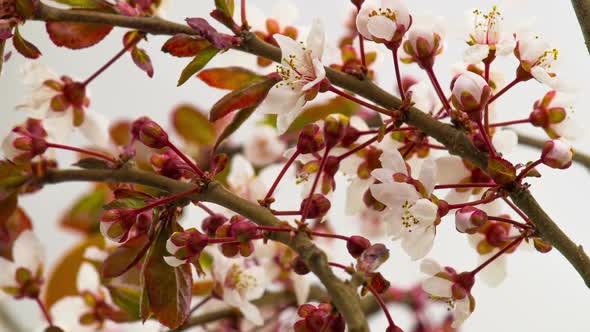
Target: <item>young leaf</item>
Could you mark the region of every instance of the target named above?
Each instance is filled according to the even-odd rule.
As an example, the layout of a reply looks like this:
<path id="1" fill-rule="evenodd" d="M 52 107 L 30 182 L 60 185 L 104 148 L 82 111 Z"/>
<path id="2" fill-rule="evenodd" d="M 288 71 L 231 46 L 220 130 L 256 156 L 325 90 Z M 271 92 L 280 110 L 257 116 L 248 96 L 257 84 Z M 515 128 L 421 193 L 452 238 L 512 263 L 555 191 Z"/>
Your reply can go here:
<path id="1" fill-rule="evenodd" d="M 65 228 L 86 234 L 89 234 L 97 232 L 99 228 L 99 219 L 103 211 L 103 207 L 108 201 L 110 197 L 110 189 L 105 185 L 98 185 L 90 192 L 79 198 L 62 217 L 60 221 L 60 225 Z"/>
<path id="2" fill-rule="evenodd" d="M 237 130 L 253 113 L 257 109 L 254 107 L 246 108 L 239 111 L 228 125 L 227 125 L 219 136 L 214 146 L 215 151 L 219 145 L 227 138 Z"/>
<path id="3" fill-rule="evenodd" d="M 191 28 L 196 31 L 198 35 L 204 38 L 210 42 L 213 46 L 221 50 L 226 50 L 232 47 L 241 43 L 241 39 L 227 34 L 220 33 L 208 23 L 205 19 L 201 18 L 187 18 L 186 21 Z"/>
<path id="4" fill-rule="evenodd" d="M 324 103 L 311 106 L 304 109 L 301 113 L 294 121 L 289 128 L 287 132 L 288 133 L 294 132 L 299 130 L 307 124 L 315 122 L 326 117 L 331 114 L 341 114 L 349 116 L 355 113 L 360 109 L 359 105 L 340 96 L 333 98 Z"/>
<path id="5" fill-rule="evenodd" d="M 102 9 L 107 8 L 105 3 L 104 1 L 96 0 L 52 0 L 55 2 L 77 8 L 96 9 Z"/>
<path id="6" fill-rule="evenodd" d="M 207 117 L 192 105 L 185 104 L 177 107 L 172 111 L 172 122 L 175 129 L 179 135 L 189 142 L 199 145 L 208 145 L 212 144 L 215 138 L 215 130 L 212 124 L 208 121 Z"/>
<path id="7" fill-rule="evenodd" d="M 173 226 L 176 222 L 174 212 L 167 211 L 163 212 L 159 221 L 160 226 L 157 232 L 155 240 L 146 254 L 142 271 L 142 319 L 148 316 L 150 312 L 154 314 L 158 321 L 169 328 L 174 329 L 182 325 L 190 313 L 190 304 L 192 296 L 191 292 L 192 286 L 192 274 L 190 266 L 187 264 L 175 268 L 169 265 L 163 260 L 163 256 L 169 255 L 166 249 L 166 243 L 173 232 Z M 145 310 L 149 308 L 149 312 Z"/>
<path id="8" fill-rule="evenodd" d="M 150 238 L 145 234 L 129 240 L 122 245 L 118 247 L 106 258 L 101 267 L 101 275 L 105 278 L 114 278 L 123 274 L 136 265 L 146 252 L 150 243 Z"/>
<path id="9" fill-rule="evenodd" d="M 81 159 L 73 165 L 84 169 L 109 169 L 110 167 L 107 161 L 101 159 L 90 157 L 86 158 Z"/>
<path id="10" fill-rule="evenodd" d="M 516 168 L 508 161 L 499 157 L 489 157 L 488 160 L 488 173 L 493 180 L 498 184 L 503 185 L 511 182 L 515 180 L 516 176 Z"/>
<path id="11" fill-rule="evenodd" d="M 236 110 L 248 108 L 257 107 L 266 97 L 271 88 L 279 81 L 279 77 L 271 76 L 264 80 L 250 84 L 238 90 L 233 91 L 226 95 L 213 106 L 209 116 L 210 121 L 216 121 Z"/>
<path id="12" fill-rule="evenodd" d="M 83 49 L 95 45 L 103 39 L 109 34 L 113 27 L 109 25 L 90 23 L 64 22 L 46 22 L 46 29 L 50 38 L 55 45 L 72 49 Z"/>
<path id="13" fill-rule="evenodd" d="M 264 77 L 242 67 L 226 67 L 222 68 L 214 68 L 201 71 L 197 76 L 204 82 L 210 86 L 221 89 L 236 90 L 254 82 L 262 80 Z"/>
<path id="14" fill-rule="evenodd" d="M 217 9 L 221 11 L 228 17 L 233 17 L 235 7 L 234 2 L 233 0 L 215 0 L 215 4 Z"/>
<path id="15" fill-rule="evenodd" d="M 3 257 L 7 259 L 12 259 L 12 248 L 14 242 L 23 231 L 32 229 L 31 221 L 24 211 L 17 206 L 17 195 L 13 194 L 5 199 L 0 201 L 0 233 L 1 237 L 0 246 L 0 257 Z"/>
<path id="16" fill-rule="evenodd" d="M 14 28 L 13 44 L 16 50 L 21 54 L 27 58 L 33 59 L 37 59 L 41 54 L 41 53 L 37 47 L 28 41 L 23 38 L 19 31 L 18 26 Z"/>
<path id="17" fill-rule="evenodd" d="M 138 320 L 140 317 L 140 292 L 138 287 L 127 286 L 126 284 L 117 284 L 115 285 L 108 285 L 107 288 L 113 301 L 117 306 L 128 314 L 132 320 Z"/>
<path id="18" fill-rule="evenodd" d="M 211 45 L 208 47 L 200 51 L 188 65 L 184 69 L 178 81 L 177 87 L 183 84 L 191 77 L 207 65 L 207 64 L 220 50 Z"/>
<path id="19" fill-rule="evenodd" d="M 191 57 L 195 56 L 202 50 L 212 45 L 211 43 L 205 39 L 185 34 L 176 34 L 166 41 L 162 47 L 162 51 L 170 54 L 177 57 Z"/>
<path id="20" fill-rule="evenodd" d="M 131 55 L 134 62 L 140 69 L 147 73 L 147 74 L 150 78 L 153 77 L 154 71 L 153 66 L 151 60 L 149 56 L 145 51 L 145 50 L 135 47 L 131 50 Z"/>

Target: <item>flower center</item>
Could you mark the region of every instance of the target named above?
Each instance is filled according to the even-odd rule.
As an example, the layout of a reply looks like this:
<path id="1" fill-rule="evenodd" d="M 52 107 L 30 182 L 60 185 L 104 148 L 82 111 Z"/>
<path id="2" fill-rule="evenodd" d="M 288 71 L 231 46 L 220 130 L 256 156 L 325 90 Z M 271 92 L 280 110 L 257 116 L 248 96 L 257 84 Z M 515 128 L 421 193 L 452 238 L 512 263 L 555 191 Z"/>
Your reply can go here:
<path id="1" fill-rule="evenodd" d="M 547 69 L 551 68 L 553 61 L 557 60 L 559 54 L 558 50 L 554 48 L 554 49 L 544 51 L 542 55 L 537 59 L 533 65 L 533 67 L 535 66 L 539 66 L 542 68 Z"/>
<path id="2" fill-rule="evenodd" d="M 258 287 L 258 280 L 253 276 L 244 272 L 241 267 L 234 263 L 228 272 L 226 279 L 225 286 L 237 290 L 242 295 L 246 290 Z"/>
<path id="3" fill-rule="evenodd" d="M 402 225 L 409 231 L 407 232 L 412 232 L 412 228 L 415 226 L 420 224 L 420 220 L 411 214 L 410 209 L 415 205 L 406 200 L 402 206 L 403 212 L 401 217 L 402 221 Z"/>
<path id="4" fill-rule="evenodd" d="M 503 19 L 502 14 L 498 11 L 497 6 L 493 6 L 491 12 L 485 13 L 478 9 L 474 10 L 473 13 L 475 15 L 475 19 L 474 26 L 475 36 L 472 36 L 472 43 L 476 43 L 492 45 L 497 43 L 499 38 L 499 24 Z"/>
<path id="5" fill-rule="evenodd" d="M 379 16 L 383 16 L 388 18 L 394 21 L 396 21 L 396 15 L 395 11 L 390 8 L 378 8 L 377 10 L 373 10 L 369 15 L 369 17 Z"/>

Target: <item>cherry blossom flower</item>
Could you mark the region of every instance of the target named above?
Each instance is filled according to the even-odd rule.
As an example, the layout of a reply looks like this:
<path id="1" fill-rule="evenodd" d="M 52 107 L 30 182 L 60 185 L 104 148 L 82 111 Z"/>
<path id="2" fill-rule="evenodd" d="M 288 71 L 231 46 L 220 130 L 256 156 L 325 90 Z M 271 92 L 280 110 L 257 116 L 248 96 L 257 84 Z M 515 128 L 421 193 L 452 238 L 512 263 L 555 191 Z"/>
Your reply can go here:
<path id="1" fill-rule="evenodd" d="M 558 138 L 563 137 L 569 140 L 579 138 L 583 133 L 582 129 L 575 120 L 572 115 L 574 111 L 572 105 L 573 101 L 571 96 L 562 92 L 551 90 L 544 95 L 542 99 L 535 101 L 534 108 L 529 117 L 533 125 L 544 129 L 547 134 L 550 138 Z"/>
<path id="2" fill-rule="evenodd" d="M 552 47 L 545 41 L 538 36 L 530 32 L 516 33 L 517 43 L 514 52 L 520 63 L 520 69 L 530 78 L 534 78 L 538 81 L 554 89 L 559 90 L 560 85 L 555 73 L 551 72 L 552 65 L 558 58 L 558 50 Z"/>
<path id="3" fill-rule="evenodd" d="M 403 48 L 407 56 L 402 58 L 402 62 L 409 63 L 415 62 L 422 68 L 427 69 L 432 68 L 436 56 L 442 53 L 444 46 L 443 39 L 445 35 L 444 28 L 443 28 L 439 19 L 431 19 L 428 24 L 424 23 L 415 26 L 409 31 L 407 39 L 403 44 Z"/>
<path id="4" fill-rule="evenodd" d="M 15 127 L 5 138 L 2 143 L 2 151 L 5 158 L 15 163 L 25 163 L 37 156 L 42 154 L 46 151 L 47 147 L 46 141 L 43 138 L 34 136 L 24 127 Z"/>
<path id="5" fill-rule="evenodd" d="M 480 63 L 490 55 L 497 56 L 495 55 L 503 56 L 508 55 L 515 49 L 516 42 L 512 34 L 506 32 L 503 25 L 503 16 L 496 6 L 493 6 L 491 11 L 486 13 L 478 9 L 473 10 L 473 29 L 470 35 L 470 39 L 467 43 L 471 46 L 464 52 L 464 58 L 465 62 L 475 64 Z"/>
<path id="6" fill-rule="evenodd" d="M 284 152 L 286 148 L 286 144 L 278 138 L 276 131 L 270 127 L 266 126 L 261 126 L 256 128 L 253 134 L 248 141 L 245 142 L 244 147 L 244 155 L 254 166 L 265 166 L 278 160 Z"/>
<path id="7" fill-rule="evenodd" d="M 394 47 L 398 47 L 404 35 L 409 29 L 412 23 L 412 18 L 405 4 L 400 0 L 366 0 L 363 4 L 356 18 L 356 25 L 359 32 L 364 38 L 378 42 L 395 45 Z"/>
<path id="8" fill-rule="evenodd" d="M 263 295 L 268 281 L 265 269 L 251 261 L 248 262 L 244 259 L 233 259 L 224 257 L 216 251 L 214 251 L 214 259 L 212 271 L 214 279 L 216 283 L 214 291 L 224 302 L 240 311 L 248 321 L 258 326 L 262 325 L 264 321 L 258 307 L 250 302 L 257 299 Z"/>
<path id="9" fill-rule="evenodd" d="M 208 244 L 208 237 L 197 230 L 193 228 L 192 229 L 188 229 L 182 232 L 177 232 L 173 233 L 166 243 L 166 249 L 172 256 L 164 256 L 163 258 L 169 266 L 177 267 L 190 261 L 192 263 L 197 267 L 197 272 L 202 273 L 202 269 L 200 266 L 199 261 L 200 255 Z"/>
<path id="10" fill-rule="evenodd" d="M 553 168 L 561 169 L 565 169 L 571 166 L 574 154 L 574 151 L 570 144 L 565 141 L 561 139 L 556 139 L 547 142 L 544 144 L 541 157 L 542 162 L 546 165 Z"/>
<path id="11" fill-rule="evenodd" d="M 453 311 L 453 322 L 452 327 L 456 328 L 462 325 L 475 309 L 475 301 L 471 293 L 471 289 L 474 284 L 474 275 L 469 272 L 458 273 L 451 267 L 443 267 L 433 260 L 429 259 L 424 259 L 421 264 L 421 271 L 431 277 L 424 280 L 422 284 L 422 289 L 436 299 L 445 300 L 449 306 Z"/>
<path id="12" fill-rule="evenodd" d="M 467 71 L 456 78 L 453 86 L 451 99 L 454 105 L 457 109 L 466 113 L 475 121 L 480 121 L 483 109 L 486 105 L 491 95 L 491 89 L 485 80 L 479 75 L 469 71 Z"/>
<path id="13" fill-rule="evenodd" d="M 280 167 L 273 165 L 266 167 L 256 174 L 252 164 L 242 155 L 238 154 L 232 158 L 230 166 L 230 171 L 227 178 L 228 185 L 233 192 L 246 199 L 253 201 L 264 198 L 270 186 L 280 171 Z"/>
<path id="14" fill-rule="evenodd" d="M 384 218 L 388 226 L 388 234 L 395 239 L 402 238 L 402 248 L 414 261 L 423 257 L 431 250 L 436 231 L 436 223 L 441 222 L 438 213 L 438 206 L 430 200 L 435 183 L 436 167 L 433 159 L 427 159 L 423 164 L 418 179 L 412 178 L 407 165 L 398 150 L 389 150 L 383 152 L 380 158 L 383 168 L 377 169 L 370 174 L 381 183 L 370 185 L 371 194 L 379 201 L 387 206 Z"/>
<path id="15" fill-rule="evenodd" d="M 282 79 L 269 93 L 265 101 L 264 110 L 270 114 L 277 114 L 277 129 L 280 134 L 284 133 L 302 110 L 307 101 L 314 99 L 318 92 L 325 89 L 321 86 L 327 76 L 321 60 L 324 51 L 325 35 L 323 26 L 319 20 L 315 20 L 309 33 L 306 43 L 298 43 L 289 37 L 275 33 L 274 38 L 280 47 L 282 54 L 282 63 L 277 66 L 277 71 Z"/>
<path id="16" fill-rule="evenodd" d="M 30 229 L 22 232 L 14 242 L 12 249 L 12 261 L 0 256 L 0 289 L 7 294 L 16 297 L 37 297 L 39 294 L 39 288 L 43 272 L 44 250 L 36 235 Z"/>
<path id="17" fill-rule="evenodd" d="M 99 113 L 87 110 L 89 103 L 88 95 L 82 83 L 77 82 L 66 76 L 59 77 L 44 65 L 37 62 L 27 62 L 23 69 L 25 84 L 31 88 L 31 96 L 24 102 L 17 105 L 17 109 L 25 111 L 30 118 L 42 120 L 49 137 L 58 143 L 64 142 L 75 127 L 79 128 L 81 132 L 89 141 L 100 147 L 108 146 L 108 120 Z"/>

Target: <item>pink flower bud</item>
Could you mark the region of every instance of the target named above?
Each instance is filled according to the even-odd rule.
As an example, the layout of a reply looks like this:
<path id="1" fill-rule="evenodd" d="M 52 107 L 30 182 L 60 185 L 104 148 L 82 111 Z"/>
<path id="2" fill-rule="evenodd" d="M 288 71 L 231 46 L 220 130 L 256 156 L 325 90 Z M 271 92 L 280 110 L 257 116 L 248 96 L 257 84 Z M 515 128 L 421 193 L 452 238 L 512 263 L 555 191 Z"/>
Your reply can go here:
<path id="1" fill-rule="evenodd" d="M 218 228 L 222 225 L 226 223 L 228 220 L 226 217 L 221 214 L 214 214 L 216 215 L 206 217 L 202 222 L 202 226 L 201 227 L 204 232 L 208 235 L 213 237 L 216 233 Z"/>
<path id="2" fill-rule="evenodd" d="M 467 71 L 461 75 L 455 80 L 452 92 L 452 102 L 457 109 L 466 113 L 475 121 L 479 121 L 481 117 L 481 113 L 489 101 L 491 94 L 491 89 L 483 77 L 474 73 Z"/>
<path id="3" fill-rule="evenodd" d="M 129 232 L 135 223 L 137 218 L 133 208 L 118 208 L 114 209 L 106 210 L 102 215 L 100 219 L 100 229 L 103 236 L 115 242 L 123 243 L 128 239 Z"/>
<path id="4" fill-rule="evenodd" d="M 331 206 L 330 202 L 323 194 L 315 193 L 311 198 L 311 202 L 309 203 L 309 207 L 307 211 L 306 218 L 320 218 L 324 216 L 329 210 Z M 305 198 L 302 202 L 300 207 L 302 211 L 307 207 L 309 202 L 310 198 Z"/>
<path id="5" fill-rule="evenodd" d="M 324 126 L 323 131 L 326 144 L 327 148 L 331 148 L 338 144 L 344 136 L 346 128 L 348 124 L 348 120 L 343 118 L 338 118 L 333 116 L 329 116 L 324 119 Z"/>
<path id="6" fill-rule="evenodd" d="M 318 125 L 314 124 L 307 124 L 300 132 L 299 137 L 297 143 L 297 149 L 300 153 L 305 154 L 316 152 L 321 150 L 325 147 L 325 143 L 322 134 Z"/>
<path id="7" fill-rule="evenodd" d="M 361 236 L 358 236 L 354 235 L 356 236 L 351 236 L 347 242 L 346 246 L 349 253 L 352 257 L 356 258 L 360 257 L 363 252 L 368 248 L 372 245 L 371 244 L 369 240 Z"/>
<path id="8" fill-rule="evenodd" d="M 483 211 L 472 206 L 466 206 L 456 211 L 455 218 L 456 230 L 462 233 L 474 234 L 487 220 L 487 214 Z"/>
<path id="9" fill-rule="evenodd" d="M 560 139 L 555 139 L 545 143 L 542 152 L 541 159 L 544 164 L 550 167 L 560 169 L 565 169 L 571 166 L 574 154 L 574 151 L 570 144 Z"/>
<path id="10" fill-rule="evenodd" d="M 47 142 L 42 138 L 31 136 L 26 129 L 19 127 L 15 127 L 4 140 L 2 144 L 2 150 L 4 157 L 18 164 L 21 163 L 26 163 L 36 156 L 43 154 L 47 148 Z"/>
<path id="11" fill-rule="evenodd" d="M 229 235 L 237 238 L 238 241 L 242 242 L 246 242 L 251 240 L 256 237 L 257 233 L 257 226 L 252 222 L 248 220 L 242 220 L 231 223 L 229 231 Z"/>
<path id="12" fill-rule="evenodd" d="M 134 122 L 131 129 L 133 137 L 141 142 L 148 147 L 158 149 L 166 147 L 168 144 L 168 134 L 155 122 L 146 117 L 142 117 Z"/>
<path id="13" fill-rule="evenodd" d="M 409 58 L 402 59 L 406 62 L 416 62 L 422 69 L 431 69 L 435 61 L 435 57 L 442 52 L 443 48 L 442 37 L 441 33 L 434 28 L 436 27 L 417 27 L 411 29 L 408 34 L 408 40 L 405 41 L 403 45 L 404 51 L 408 54 Z"/>

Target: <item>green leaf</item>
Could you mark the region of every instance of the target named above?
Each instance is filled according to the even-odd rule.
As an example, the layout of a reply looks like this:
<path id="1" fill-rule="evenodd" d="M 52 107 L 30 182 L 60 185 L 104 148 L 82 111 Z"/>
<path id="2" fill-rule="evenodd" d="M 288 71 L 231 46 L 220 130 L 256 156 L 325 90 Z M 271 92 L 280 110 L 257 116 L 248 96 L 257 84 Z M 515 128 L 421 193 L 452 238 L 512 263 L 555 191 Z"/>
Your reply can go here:
<path id="1" fill-rule="evenodd" d="M 23 38 L 19 31 L 18 26 L 14 28 L 13 45 L 18 52 L 27 58 L 32 59 L 36 59 L 42 54 L 37 47 L 28 41 Z"/>
<path id="2" fill-rule="evenodd" d="M 215 2 L 216 8 L 220 10 L 229 17 L 233 17 L 235 7 L 234 2 L 234 0 L 215 0 Z"/>
<path id="3" fill-rule="evenodd" d="M 186 264 L 176 268 L 172 267 L 165 262 L 163 257 L 169 254 L 166 249 L 166 243 L 173 232 L 173 227 L 176 227 L 175 212 L 171 210 L 162 212 L 160 218 L 155 240 L 146 254 L 142 270 L 142 287 L 141 314 L 144 319 L 150 312 L 154 314 L 158 321 L 169 328 L 174 329 L 182 325 L 189 316 L 190 308 L 192 284 L 192 274 L 190 266 Z"/>
<path id="4" fill-rule="evenodd" d="M 80 8 L 92 9 L 105 8 L 105 3 L 101 1 L 89 0 L 52 0 L 55 2 L 73 7 Z"/>
<path id="5" fill-rule="evenodd" d="M 86 158 L 81 159 L 73 165 L 84 169 L 109 169 L 110 167 L 107 161 L 101 159 L 90 157 Z"/>
<path id="6" fill-rule="evenodd" d="M 256 110 L 255 106 L 250 108 L 246 108 L 239 111 L 228 125 L 227 125 L 219 136 L 214 146 L 214 150 L 227 138 L 233 134 L 254 112 Z"/>
<path id="7" fill-rule="evenodd" d="M 140 317 L 140 290 L 136 287 L 132 287 L 125 285 L 118 285 L 108 285 L 107 288 L 110 294 L 113 301 L 118 307 L 124 311 L 134 320 L 138 320 Z"/>
<path id="8" fill-rule="evenodd" d="M 178 82 L 177 86 L 181 86 L 183 84 L 191 77 L 205 67 L 210 60 L 216 55 L 220 52 L 220 50 L 211 45 L 204 49 L 199 52 L 190 63 L 186 66 L 182 72 Z"/>
<path id="9" fill-rule="evenodd" d="M 189 142 L 199 145 L 208 145 L 213 144 L 216 135 L 214 126 L 210 123 L 205 115 L 192 105 L 185 104 L 177 107 L 172 111 L 172 122 L 175 129 L 179 135 Z"/>
<path id="10" fill-rule="evenodd" d="M 136 65 L 148 75 L 148 77 L 152 78 L 154 73 L 154 69 L 151 60 L 149 56 L 144 50 L 136 47 L 135 46 L 131 52 L 132 59 Z"/>
<path id="11" fill-rule="evenodd" d="M 254 82 L 262 80 L 264 77 L 242 67 L 225 67 L 223 68 L 214 68 L 201 71 L 197 76 L 204 82 L 210 86 L 221 89 L 234 90 L 239 89 Z"/>
<path id="12" fill-rule="evenodd" d="M 497 184 L 502 185 L 509 183 L 515 180 L 516 176 L 516 168 L 508 161 L 499 157 L 490 157 L 488 160 L 488 174 Z"/>
<path id="13" fill-rule="evenodd" d="M 351 116 L 360 110 L 360 106 L 353 102 L 342 97 L 335 97 L 322 104 L 315 105 L 305 108 L 301 114 L 296 118 L 287 131 L 287 133 L 297 132 L 306 125 L 310 123 L 313 123 L 326 117 L 332 114 L 342 114 L 346 116 Z"/>
<path id="14" fill-rule="evenodd" d="M 251 108 L 256 108 L 266 97 L 271 89 L 280 79 L 275 76 L 270 76 L 263 80 L 248 85 L 240 89 L 233 91 L 226 95 L 215 104 L 213 106 L 209 115 L 210 121 L 216 121 L 233 112 L 240 109 Z"/>
<path id="15" fill-rule="evenodd" d="M 110 195 L 110 189 L 105 185 L 98 185 L 90 192 L 79 198 L 67 211 L 60 220 L 60 225 L 68 229 L 88 234 L 97 232 L 99 228 L 99 219 L 103 211 L 103 206 L 108 202 Z"/>
<path id="16" fill-rule="evenodd" d="M 143 257 L 151 242 L 147 235 L 144 234 L 133 238 L 118 247 L 106 258 L 101 267 L 101 275 L 105 278 L 112 278 L 117 277 L 123 274 L 138 263 L 141 258 Z"/>

